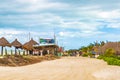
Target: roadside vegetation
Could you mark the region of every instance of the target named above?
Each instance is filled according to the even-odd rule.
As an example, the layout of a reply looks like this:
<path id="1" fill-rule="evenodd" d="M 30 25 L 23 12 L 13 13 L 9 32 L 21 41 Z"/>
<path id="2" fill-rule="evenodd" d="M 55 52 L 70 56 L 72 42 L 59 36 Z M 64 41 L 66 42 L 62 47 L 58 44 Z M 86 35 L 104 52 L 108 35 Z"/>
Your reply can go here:
<path id="1" fill-rule="evenodd" d="M 100 55 L 98 58 L 98 59 L 102 59 L 107 62 L 108 65 L 116 65 L 120 66 L 120 56 L 115 55 L 115 53 L 114 49 L 107 49 L 105 53 L 105 54 Z"/>
<path id="2" fill-rule="evenodd" d="M 85 57 L 91 57 L 92 58 L 96 56 L 94 55 L 98 52 L 98 48 L 104 46 L 105 42 L 104 41 L 100 41 L 100 43 L 97 42 L 91 43 L 87 46 L 83 46 L 78 50 L 82 51 L 82 56 Z"/>
<path id="3" fill-rule="evenodd" d="M 105 41 L 107 42 L 102 41 L 98 43 L 98 42 L 91 43 L 87 46 L 83 46 L 79 49 L 75 50 L 77 49 L 67 51 L 70 53 L 74 53 L 72 52 L 78 51 L 82 53 L 81 55 L 82 57 L 86 57 L 95 58 L 96 57 L 97 59 L 101 59 L 107 62 L 109 66 L 110 65 L 115 65 L 120 66 L 120 54 L 119 53 L 120 49 L 119 44 L 120 46 L 120 42 L 111 42 Z M 98 57 L 95 56 L 97 55 Z"/>

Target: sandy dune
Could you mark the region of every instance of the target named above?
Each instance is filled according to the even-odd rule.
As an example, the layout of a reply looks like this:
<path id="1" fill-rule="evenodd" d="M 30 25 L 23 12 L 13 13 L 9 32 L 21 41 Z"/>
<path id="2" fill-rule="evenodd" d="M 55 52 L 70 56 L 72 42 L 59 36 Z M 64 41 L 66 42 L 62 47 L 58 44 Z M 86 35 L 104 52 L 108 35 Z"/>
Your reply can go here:
<path id="1" fill-rule="evenodd" d="M 51 61 L 46 61 L 39 63 L 31 65 L 20 67 L 0 67 L 0 80 L 120 80 L 120 67 L 114 66 L 108 66 L 104 61 L 100 60 L 87 58 L 79 57 L 65 57 L 63 58 Z"/>

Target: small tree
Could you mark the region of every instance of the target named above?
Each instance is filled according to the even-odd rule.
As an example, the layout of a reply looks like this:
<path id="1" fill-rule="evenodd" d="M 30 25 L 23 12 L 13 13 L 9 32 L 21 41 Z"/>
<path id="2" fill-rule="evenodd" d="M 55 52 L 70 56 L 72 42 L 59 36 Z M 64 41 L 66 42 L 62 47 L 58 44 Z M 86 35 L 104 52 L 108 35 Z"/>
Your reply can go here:
<path id="1" fill-rule="evenodd" d="M 88 47 L 83 47 L 85 46 L 81 47 L 81 51 L 87 53 L 88 49 Z"/>
<path id="2" fill-rule="evenodd" d="M 93 51 L 92 50 L 94 46 L 95 45 L 91 43 L 87 46 L 89 51 Z"/>

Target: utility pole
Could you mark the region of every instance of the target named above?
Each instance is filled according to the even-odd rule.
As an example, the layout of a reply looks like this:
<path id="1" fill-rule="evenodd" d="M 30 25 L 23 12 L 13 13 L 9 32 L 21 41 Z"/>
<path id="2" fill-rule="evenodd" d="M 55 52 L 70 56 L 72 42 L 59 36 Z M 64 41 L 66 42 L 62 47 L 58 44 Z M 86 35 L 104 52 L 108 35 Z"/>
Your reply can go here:
<path id="1" fill-rule="evenodd" d="M 28 37 L 30 41 L 30 36 L 31 36 L 29 31 L 29 36 Z"/>

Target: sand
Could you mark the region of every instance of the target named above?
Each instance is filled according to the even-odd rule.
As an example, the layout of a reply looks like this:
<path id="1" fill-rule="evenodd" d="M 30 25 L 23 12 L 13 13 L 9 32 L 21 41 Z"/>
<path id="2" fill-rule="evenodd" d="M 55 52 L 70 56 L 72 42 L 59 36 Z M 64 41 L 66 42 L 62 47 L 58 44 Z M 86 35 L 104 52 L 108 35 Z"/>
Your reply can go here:
<path id="1" fill-rule="evenodd" d="M 35 64 L 30 65 L 26 66 L 18 67 L 0 67 L 0 80 L 120 80 L 120 67 L 116 66 L 110 66 L 106 64 L 107 63 L 101 60 L 88 58 L 80 57 L 63 57 L 63 58 L 55 60 L 50 61 L 46 61 Z"/>

